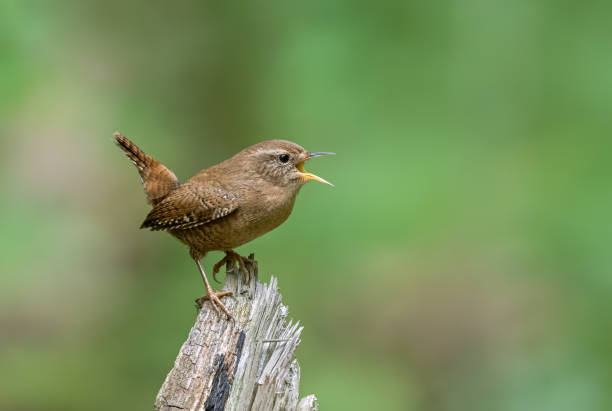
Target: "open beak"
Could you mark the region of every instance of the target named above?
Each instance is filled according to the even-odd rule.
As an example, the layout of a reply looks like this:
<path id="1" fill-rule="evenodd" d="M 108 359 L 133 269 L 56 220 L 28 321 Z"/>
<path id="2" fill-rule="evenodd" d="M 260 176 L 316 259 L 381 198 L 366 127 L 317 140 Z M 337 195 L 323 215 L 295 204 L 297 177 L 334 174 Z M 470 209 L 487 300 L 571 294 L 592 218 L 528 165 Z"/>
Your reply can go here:
<path id="1" fill-rule="evenodd" d="M 326 180 L 316 175 L 306 171 L 304 168 L 304 162 L 314 157 L 322 156 L 327 155 L 333 155 L 336 153 L 330 152 L 311 152 L 306 159 L 296 164 L 296 168 L 300 171 L 302 177 L 306 180 L 315 180 L 329 185 L 333 187 L 334 185 Z"/>

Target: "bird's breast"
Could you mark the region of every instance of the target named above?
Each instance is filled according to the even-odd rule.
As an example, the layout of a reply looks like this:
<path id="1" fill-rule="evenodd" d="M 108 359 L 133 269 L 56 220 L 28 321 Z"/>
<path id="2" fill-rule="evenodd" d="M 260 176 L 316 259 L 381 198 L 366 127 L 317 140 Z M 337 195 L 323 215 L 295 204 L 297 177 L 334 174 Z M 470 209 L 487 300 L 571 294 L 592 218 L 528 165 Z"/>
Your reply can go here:
<path id="1" fill-rule="evenodd" d="M 274 190 L 269 190 L 264 193 L 257 193 L 258 201 L 249 201 L 238 209 L 245 222 L 245 228 L 256 237 L 257 237 L 277 227 L 285 221 L 291 213 L 295 202 L 295 195 L 288 196 L 282 192 L 274 192 Z"/>
<path id="2" fill-rule="evenodd" d="M 295 200 L 295 195 L 287 196 L 276 193 L 272 189 L 264 193 L 258 192 L 244 192 L 239 196 L 240 203 L 236 211 L 227 216 L 190 230 L 177 230 L 171 233 L 190 246 L 198 249 L 203 253 L 214 250 L 229 250 L 244 244 L 276 228 L 288 218 L 292 211 Z"/>

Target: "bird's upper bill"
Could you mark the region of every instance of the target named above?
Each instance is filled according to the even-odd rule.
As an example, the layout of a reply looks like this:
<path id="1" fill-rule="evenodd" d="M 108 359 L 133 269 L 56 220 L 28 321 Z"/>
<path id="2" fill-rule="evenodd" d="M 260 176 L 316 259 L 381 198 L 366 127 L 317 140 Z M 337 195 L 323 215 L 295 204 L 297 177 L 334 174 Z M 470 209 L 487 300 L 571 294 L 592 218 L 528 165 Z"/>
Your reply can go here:
<path id="1" fill-rule="evenodd" d="M 310 180 L 315 180 L 329 185 L 333 187 L 334 185 L 326 180 L 316 175 L 306 171 L 304 168 L 304 162 L 314 157 L 322 156 L 327 155 L 333 155 L 336 153 L 330 152 L 311 152 L 305 160 L 303 160 L 296 164 L 296 168 L 300 171 L 301 177 L 307 181 Z"/>

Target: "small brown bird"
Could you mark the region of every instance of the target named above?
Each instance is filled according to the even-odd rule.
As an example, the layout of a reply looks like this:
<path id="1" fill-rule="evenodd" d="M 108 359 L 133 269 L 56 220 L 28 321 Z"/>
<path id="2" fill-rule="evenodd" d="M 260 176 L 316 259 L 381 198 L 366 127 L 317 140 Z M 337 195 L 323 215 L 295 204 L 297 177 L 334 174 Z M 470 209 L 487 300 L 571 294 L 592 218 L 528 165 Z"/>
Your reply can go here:
<path id="1" fill-rule="evenodd" d="M 201 171 L 181 185 L 174 173 L 156 160 L 147 155 L 128 139 L 119 133 L 114 133 L 116 141 L 134 163 L 139 171 L 149 203 L 154 206 L 140 227 L 167 231 L 190 248 L 190 256 L 195 260 L 205 284 L 207 294 L 199 300 L 209 299 L 216 311 L 219 306 L 229 317 L 233 318 L 219 298 L 231 294 L 231 292 L 215 292 L 210 285 L 200 261 L 209 251 L 224 251 L 226 256 L 213 267 L 213 278 L 224 263 L 238 263 L 243 271 L 245 258 L 234 252 L 233 249 L 254 239 L 277 227 L 287 219 L 293 208 L 296 197 L 301 187 L 309 180 L 315 180 L 331 185 L 328 181 L 304 170 L 303 164 L 311 158 L 335 153 L 327 152 L 309 152 L 297 144 L 282 140 L 269 140 L 248 147 L 229 159 Z"/>

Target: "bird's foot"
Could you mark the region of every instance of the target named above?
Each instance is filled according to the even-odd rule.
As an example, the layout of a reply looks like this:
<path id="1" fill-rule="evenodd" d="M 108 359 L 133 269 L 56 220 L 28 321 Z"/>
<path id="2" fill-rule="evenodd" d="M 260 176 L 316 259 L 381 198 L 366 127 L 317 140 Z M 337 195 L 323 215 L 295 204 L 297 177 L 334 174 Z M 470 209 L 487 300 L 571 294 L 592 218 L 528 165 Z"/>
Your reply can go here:
<path id="1" fill-rule="evenodd" d="M 237 253 L 230 250 L 225 252 L 226 254 L 222 259 L 213 266 L 213 279 L 217 282 L 219 282 L 216 277 L 216 275 L 224 264 L 229 268 L 231 264 L 235 264 L 237 262 L 239 266 L 239 269 L 245 276 L 249 274 L 245 264 L 247 262 L 253 264 L 255 260 L 250 258 L 241 256 Z"/>
<path id="2" fill-rule="evenodd" d="M 211 288 L 207 288 L 207 294 L 195 300 L 197 307 L 201 309 L 205 301 L 209 301 L 214 309 L 219 315 L 219 307 L 230 319 L 234 320 L 234 318 L 229 312 L 225 306 L 220 300 L 221 296 L 222 297 L 234 294 L 230 291 L 223 291 L 221 292 L 215 291 Z"/>

